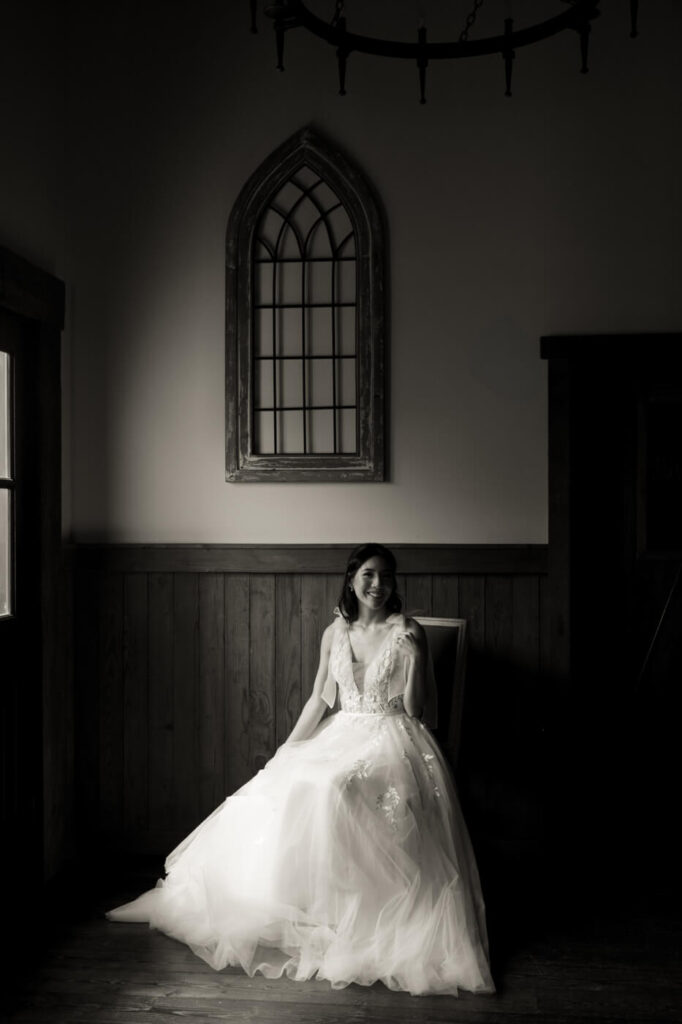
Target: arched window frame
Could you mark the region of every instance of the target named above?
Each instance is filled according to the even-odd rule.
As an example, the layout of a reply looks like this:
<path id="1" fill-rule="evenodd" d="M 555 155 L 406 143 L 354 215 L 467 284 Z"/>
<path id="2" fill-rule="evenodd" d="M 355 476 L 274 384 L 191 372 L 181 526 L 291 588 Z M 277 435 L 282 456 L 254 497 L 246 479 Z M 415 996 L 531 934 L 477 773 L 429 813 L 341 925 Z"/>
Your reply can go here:
<path id="1" fill-rule="evenodd" d="M 386 335 L 385 294 L 386 267 L 383 216 L 374 192 L 362 174 L 341 152 L 311 128 L 304 128 L 272 153 L 248 180 L 234 204 L 228 225 L 226 247 L 226 477 L 228 481 L 381 481 L 385 479 L 384 383 Z M 341 200 L 354 229 L 356 250 L 356 363 L 357 445 L 355 453 L 295 454 L 260 454 L 255 451 L 253 423 L 254 321 L 253 249 L 260 216 L 280 189 L 304 165 L 323 179 Z"/>

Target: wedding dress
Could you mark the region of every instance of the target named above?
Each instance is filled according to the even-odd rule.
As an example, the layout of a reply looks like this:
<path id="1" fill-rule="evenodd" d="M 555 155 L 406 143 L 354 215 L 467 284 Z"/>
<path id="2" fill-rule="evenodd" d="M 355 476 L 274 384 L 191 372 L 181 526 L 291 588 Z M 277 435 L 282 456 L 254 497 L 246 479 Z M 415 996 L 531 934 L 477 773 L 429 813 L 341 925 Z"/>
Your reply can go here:
<path id="1" fill-rule="evenodd" d="M 261 771 L 202 822 L 166 859 L 167 878 L 132 902 L 109 912 L 110 921 L 143 921 L 186 944 L 216 970 L 240 964 L 247 973 L 304 980 L 316 976 L 339 988 L 354 982 L 369 986 L 379 979 L 389 988 L 417 994 L 494 991 L 488 964 L 485 919 L 477 868 L 448 767 L 427 726 L 405 714 L 402 697 L 406 667 L 396 639 L 406 628 L 404 615 L 393 615 L 383 647 L 365 670 L 354 663 L 348 628 L 342 618 L 335 620 L 324 700 L 341 709 L 323 720 L 309 739 L 284 744 Z"/>

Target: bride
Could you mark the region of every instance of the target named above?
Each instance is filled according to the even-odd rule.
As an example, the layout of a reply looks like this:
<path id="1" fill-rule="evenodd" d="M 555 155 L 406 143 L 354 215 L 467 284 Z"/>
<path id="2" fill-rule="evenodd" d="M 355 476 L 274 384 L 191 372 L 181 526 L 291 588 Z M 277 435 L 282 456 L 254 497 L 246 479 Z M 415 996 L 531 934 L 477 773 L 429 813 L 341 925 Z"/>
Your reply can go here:
<path id="1" fill-rule="evenodd" d="M 379 980 L 391 989 L 420 994 L 494 991 L 488 963 L 485 918 L 476 864 L 447 764 L 421 716 L 429 702 L 426 639 L 420 624 L 403 615 L 395 586 L 396 561 L 382 544 L 366 544 L 351 552 L 335 620 L 325 629 L 314 688 L 289 738 L 256 776 L 224 802 L 166 858 L 166 878 L 135 900 L 107 913 L 111 921 L 142 921 L 185 943 L 214 969 L 240 964 L 247 973 L 304 980 L 316 976 L 339 988 L 354 982 L 368 986 Z"/>

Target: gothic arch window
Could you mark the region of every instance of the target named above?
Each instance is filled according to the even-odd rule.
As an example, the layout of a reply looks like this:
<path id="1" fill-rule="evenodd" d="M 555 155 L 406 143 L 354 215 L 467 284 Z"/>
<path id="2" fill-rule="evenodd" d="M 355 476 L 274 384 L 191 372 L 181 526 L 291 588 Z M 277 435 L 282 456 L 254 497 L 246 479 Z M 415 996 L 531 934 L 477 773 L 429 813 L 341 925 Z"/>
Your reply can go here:
<path id="1" fill-rule="evenodd" d="M 317 481 L 384 480 L 384 433 L 385 259 L 383 220 L 376 200 L 363 176 L 343 155 L 311 129 L 304 129 L 275 151 L 248 180 L 235 203 L 228 226 L 226 256 L 226 410 L 227 479 L 231 481 Z"/>

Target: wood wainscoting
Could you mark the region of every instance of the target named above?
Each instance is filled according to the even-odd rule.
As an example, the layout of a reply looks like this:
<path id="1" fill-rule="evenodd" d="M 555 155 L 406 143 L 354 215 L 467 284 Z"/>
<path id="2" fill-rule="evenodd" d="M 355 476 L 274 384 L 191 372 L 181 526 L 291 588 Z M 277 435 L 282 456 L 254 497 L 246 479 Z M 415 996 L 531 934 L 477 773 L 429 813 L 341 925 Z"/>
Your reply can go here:
<path id="1" fill-rule="evenodd" d="M 321 634 L 337 601 L 349 545 L 315 546 L 82 545 L 76 548 L 76 608 L 77 768 L 82 843 L 137 853 L 165 853 L 219 803 L 260 769 L 287 735 L 311 689 L 317 665 Z M 544 679 L 547 663 L 547 551 L 545 546 L 395 546 L 405 609 L 430 615 L 467 617 L 470 641 L 458 783 L 475 841 L 524 848 L 542 841 L 541 748 Z"/>

